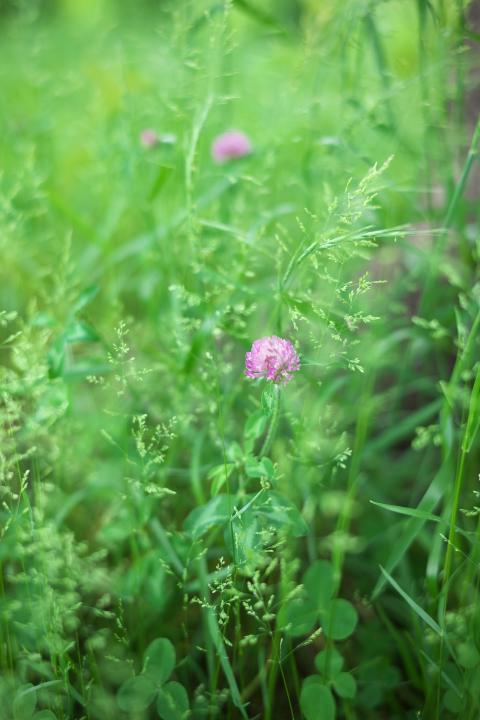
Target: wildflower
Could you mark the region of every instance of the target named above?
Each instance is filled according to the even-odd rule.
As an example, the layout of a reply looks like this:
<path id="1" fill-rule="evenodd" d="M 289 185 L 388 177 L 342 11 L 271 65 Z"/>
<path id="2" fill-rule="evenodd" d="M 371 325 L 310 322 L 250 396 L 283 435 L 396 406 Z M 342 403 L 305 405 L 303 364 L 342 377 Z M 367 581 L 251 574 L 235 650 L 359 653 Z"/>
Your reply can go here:
<path id="1" fill-rule="evenodd" d="M 212 146 L 212 156 L 216 163 L 223 163 L 235 158 L 239 158 L 249 154 L 252 150 L 252 146 L 248 137 L 242 132 L 236 130 L 232 130 L 224 133 L 216 138 Z"/>
<path id="2" fill-rule="evenodd" d="M 159 143 L 159 139 L 158 135 L 156 131 L 152 129 L 144 129 L 140 134 L 140 143 L 144 148 L 149 149 L 153 148 Z"/>
<path id="3" fill-rule="evenodd" d="M 292 373 L 300 369 L 300 359 L 291 342 L 276 336 L 264 337 L 253 342 L 250 352 L 246 352 L 245 375 L 250 378 L 264 378 L 272 381 L 276 383 L 288 383 L 292 378 Z"/>

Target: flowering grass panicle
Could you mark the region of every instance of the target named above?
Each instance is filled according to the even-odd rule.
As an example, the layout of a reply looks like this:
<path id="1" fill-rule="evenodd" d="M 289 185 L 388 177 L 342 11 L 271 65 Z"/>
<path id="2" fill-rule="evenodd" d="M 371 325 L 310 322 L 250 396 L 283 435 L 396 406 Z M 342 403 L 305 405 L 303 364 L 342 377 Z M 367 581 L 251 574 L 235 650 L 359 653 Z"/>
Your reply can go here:
<path id="1" fill-rule="evenodd" d="M 300 359 L 291 342 L 277 336 L 270 336 L 261 338 L 253 342 L 251 350 L 246 353 L 245 375 L 250 378 L 263 378 L 278 383 L 288 383 L 293 377 L 292 373 L 300 369 Z"/>
<path id="2" fill-rule="evenodd" d="M 202 2 L 102 1 L 89 16 L 60 10 L 74 2 L 0 1 L 0 89 L 9 113 L 1 117 L 0 240 L 2 267 L 0 286 L 0 720 L 222 720 L 373 720 L 480 720 L 479 486 L 480 436 L 480 247 L 476 246 L 480 209 L 475 187 L 480 131 L 478 116 L 474 2 L 441 0 L 393 2 L 328 2 L 308 0 Z"/>
<path id="3" fill-rule="evenodd" d="M 216 138 L 212 146 L 212 156 L 216 163 L 223 163 L 233 159 L 242 157 L 251 153 L 252 149 L 252 145 L 250 140 L 243 132 L 235 130 L 231 130 L 222 134 Z"/>

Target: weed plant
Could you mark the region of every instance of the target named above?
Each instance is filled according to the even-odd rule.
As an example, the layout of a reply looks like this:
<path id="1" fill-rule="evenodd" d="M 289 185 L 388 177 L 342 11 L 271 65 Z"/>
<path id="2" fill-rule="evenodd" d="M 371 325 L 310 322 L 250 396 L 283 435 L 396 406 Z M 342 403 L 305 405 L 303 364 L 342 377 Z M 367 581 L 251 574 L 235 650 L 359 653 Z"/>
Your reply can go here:
<path id="1" fill-rule="evenodd" d="M 0 3 L 0 159 L 0 494 L 0 718 L 4 720 L 171 720 L 204 719 L 347 720 L 477 720 L 480 715 L 479 495 L 480 357 L 478 46 L 478 4 L 458 0 L 180 0 L 129 3 L 111 0 L 14 0 Z M 245 356 L 255 340 L 272 336 L 288 339 L 301 364 L 287 382 L 245 377 Z M 233 128 L 244 134 L 244 157 L 211 156 L 214 139 Z"/>

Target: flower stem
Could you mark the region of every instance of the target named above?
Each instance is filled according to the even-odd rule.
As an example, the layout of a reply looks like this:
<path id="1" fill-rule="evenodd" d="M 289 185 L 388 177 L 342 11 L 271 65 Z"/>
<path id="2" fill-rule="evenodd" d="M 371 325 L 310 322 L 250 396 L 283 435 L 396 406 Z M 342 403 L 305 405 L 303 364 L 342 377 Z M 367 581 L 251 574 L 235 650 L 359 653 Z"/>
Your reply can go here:
<path id="1" fill-rule="evenodd" d="M 280 388 L 278 384 L 274 384 L 274 389 L 272 405 L 272 411 L 269 429 L 259 454 L 260 458 L 267 454 L 270 449 L 277 430 L 280 414 Z"/>

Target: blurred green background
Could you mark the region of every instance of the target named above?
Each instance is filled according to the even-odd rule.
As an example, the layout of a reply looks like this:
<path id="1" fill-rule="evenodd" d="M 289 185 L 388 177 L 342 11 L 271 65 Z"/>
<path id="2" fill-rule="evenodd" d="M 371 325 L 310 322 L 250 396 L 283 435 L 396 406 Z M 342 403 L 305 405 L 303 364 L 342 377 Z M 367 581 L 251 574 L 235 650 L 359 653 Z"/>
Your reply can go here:
<path id="1" fill-rule="evenodd" d="M 479 348 L 478 51 L 477 3 L 442 0 L 321 0 L 149 1 L 0 2 L 0 252 L 0 436 L 1 541 L 0 662 L 2 670 L 0 717 L 19 719 L 262 718 L 345 718 L 478 718 L 480 658 L 478 587 Z M 255 338 L 274 334 L 291 339 L 300 353 L 303 368 L 282 391 L 278 427 L 269 391 L 243 377 L 245 355 Z M 232 127 L 248 133 L 254 152 L 237 161 L 217 166 L 210 155 L 213 139 Z M 148 127 L 161 138 L 154 148 L 143 148 L 139 134 Z M 277 430 L 267 456 L 262 457 L 262 442 L 273 425 Z"/>

